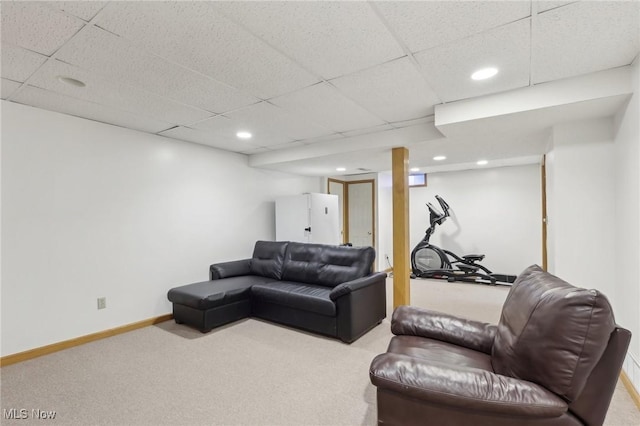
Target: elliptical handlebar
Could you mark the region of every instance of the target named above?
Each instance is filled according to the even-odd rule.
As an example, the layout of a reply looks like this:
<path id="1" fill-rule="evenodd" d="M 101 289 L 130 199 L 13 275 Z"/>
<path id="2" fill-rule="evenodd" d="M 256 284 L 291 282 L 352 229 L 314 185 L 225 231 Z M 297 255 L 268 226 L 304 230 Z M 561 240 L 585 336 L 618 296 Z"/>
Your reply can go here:
<path id="1" fill-rule="evenodd" d="M 435 224 L 440 224 L 446 219 L 447 215 L 439 211 L 432 203 L 428 202 L 426 204 L 430 212 L 430 224 L 431 226 L 435 226 Z"/>
<path id="2" fill-rule="evenodd" d="M 432 216 L 437 217 L 444 216 L 432 203 L 428 202 L 426 204 Z"/>
<path id="3" fill-rule="evenodd" d="M 441 213 L 432 203 L 428 202 L 426 204 L 429 210 L 430 214 L 430 227 L 426 230 L 425 235 L 424 241 L 428 242 L 431 236 L 434 232 L 437 225 L 441 225 L 446 219 L 449 215 L 449 205 L 438 195 L 435 196 L 443 210 Z"/>
<path id="4" fill-rule="evenodd" d="M 435 197 L 444 211 L 444 215 L 445 217 L 449 217 L 449 211 L 450 207 L 449 206 L 443 198 L 438 195 L 435 195 Z"/>

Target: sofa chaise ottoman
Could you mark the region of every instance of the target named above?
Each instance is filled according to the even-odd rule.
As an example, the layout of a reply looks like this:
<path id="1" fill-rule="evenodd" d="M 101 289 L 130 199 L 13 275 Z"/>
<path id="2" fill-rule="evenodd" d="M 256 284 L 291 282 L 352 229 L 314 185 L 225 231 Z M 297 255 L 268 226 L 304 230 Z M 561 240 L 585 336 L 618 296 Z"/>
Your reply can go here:
<path id="1" fill-rule="evenodd" d="M 386 316 L 386 272 L 372 272 L 375 250 L 371 247 L 353 247 L 303 243 L 258 241 L 255 245 L 252 258 L 210 265 L 210 280 L 169 289 L 168 298 L 172 303 L 175 322 L 194 326 L 204 333 L 216 327 L 250 316 L 337 338 L 347 343 L 351 343 L 382 321 Z"/>

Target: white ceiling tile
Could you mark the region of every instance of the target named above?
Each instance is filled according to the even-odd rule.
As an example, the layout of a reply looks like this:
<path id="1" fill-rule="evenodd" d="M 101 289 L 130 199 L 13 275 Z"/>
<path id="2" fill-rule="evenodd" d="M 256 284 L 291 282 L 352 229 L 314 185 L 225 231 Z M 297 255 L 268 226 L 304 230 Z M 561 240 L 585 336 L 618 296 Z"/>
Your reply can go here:
<path id="1" fill-rule="evenodd" d="M 47 3 L 51 6 L 87 21 L 89 21 L 108 3 L 105 1 L 53 1 Z"/>
<path id="2" fill-rule="evenodd" d="M 73 98 L 38 88 L 29 86 L 22 89 L 12 100 L 16 102 L 39 108 L 89 119 L 101 122 L 137 130 L 154 133 L 171 126 L 171 124 L 136 115 L 106 106 Z"/>
<path id="3" fill-rule="evenodd" d="M 225 114 L 225 115 L 240 125 L 249 129 L 257 136 L 261 133 L 266 134 L 278 134 L 284 136 L 292 140 L 299 140 L 317 137 L 333 133 L 333 131 L 311 122 L 301 117 L 290 114 L 281 108 L 265 101 Z"/>
<path id="4" fill-rule="evenodd" d="M 234 141 L 239 140 L 235 134 L 239 131 L 248 131 L 252 134 L 252 138 L 248 141 L 251 145 L 266 147 L 264 146 L 276 145 L 284 143 L 293 142 L 293 139 L 285 135 L 278 130 L 267 125 L 247 119 L 247 115 L 239 114 L 240 115 L 218 116 L 202 121 L 189 127 L 215 134 L 226 140 Z"/>
<path id="5" fill-rule="evenodd" d="M 31 85 L 90 102 L 98 103 L 158 120 L 174 124 L 189 124 L 212 116 L 213 114 L 200 109 L 178 103 L 141 89 L 104 78 L 99 75 L 71 65 L 55 60 L 51 60 L 38 70 L 29 81 Z M 59 76 L 70 77 L 85 83 L 87 87 L 78 87 L 63 83 L 59 80 Z"/>
<path id="6" fill-rule="evenodd" d="M 411 51 L 415 52 L 441 45 L 450 41 L 457 40 L 530 16 L 530 1 L 416 1 L 412 2 L 398 1 L 384 1 L 374 3 L 386 20 Z"/>
<path id="7" fill-rule="evenodd" d="M 160 133 L 160 135 L 180 140 L 188 141 L 210 146 L 229 151 L 236 152 L 246 151 L 260 147 L 248 142 L 240 140 L 236 138 L 231 139 L 222 137 L 212 132 L 184 127 L 177 127 Z"/>
<path id="8" fill-rule="evenodd" d="M 293 114 L 299 114 L 337 132 L 342 132 L 384 124 L 382 120 L 347 98 L 332 86 L 326 83 L 320 83 L 274 99 L 271 102 Z"/>
<path id="9" fill-rule="evenodd" d="M 318 79 L 295 63 L 237 25 L 222 16 L 206 2 L 117 2 L 108 4 L 97 19 L 98 25 L 112 32 L 132 40 L 149 51 L 193 69 L 255 96 L 265 99 L 316 83 Z"/>
<path id="10" fill-rule="evenodd" d="M 258 99 L 202 75 L 166 61 L 154 55 L 142 51 L 127 40 L 96 27 L 87 27 L 62 48 L 57 54 L 58 58 L 92 72 L 101 74 L 114 81 L 121 81 L 126 84 L 137 86 L 165 97 L 210 111 L 220 113 L 258 102 Z"/>
<path id="11" fill-rule="evenodd" d="M 2 1 L 1 31 L 3 43 L 12 44 L 49 56 L 57 50 L 76 33 L 84 24 L 80 21 L 52 8 L 47 7 L 44 2 L 8 2 Z"/>
<path id="12" fill-rule="evenodd" d="M 447 102 L 523 87 L 529 85 L 530 37 L 530 21 L 523 20 L 476 35 L 457 42 L 447 44 L 421 52 L 415 56 L 435 91 L 443 101 Z M 488 80 L 475 81 L 470 78 L 471 74 L 478 69 L 491 66 L 499 69 L 498 75 Z"/>
<path id="13" fill-rule="evenodd" d="M 221 10 L 231 18 L 315 73 L 327 79 L 343 75 L 403 56 L 404 52 L 367 2 L 347 2 L 325 1 L 299 2 L 269 2 L 213 2 L 214 7 Z"/>
<path id="14" fill-rule="evenodd" d="M 346 95 L 383 119 L 390 122 L 412 119 L 432 114 L 434 110 L 433 106 L 441 102 L 412 62 L 407 57 L 385 63 L 374 67 L 332 80 L 330 82 Z"/>
<path id="15" fill-rule="evenodd" d="M 47 60 L 46 56 L 12 45 L 2 44 L 1 50 L 2 62 L 2 77 L 16 81 L 24 82 Z"/>
<path id="16" fill-rule="evenodd" d="M 1 94 L 0 96 L 2 99 L 6 99 L 10 97 L 21 85 L 21 83 L 9 80 L 3 78 L 2 77 L 0 86 L 1 90 Z"/>
<path id="17" fill-rule="evenodd" d="M 583 1 L 539 14 L 533 28 L 532 59 L 532 75 L 534 84 L 630 64 L 640 49 L 640 2 L 591 2 Z"/>

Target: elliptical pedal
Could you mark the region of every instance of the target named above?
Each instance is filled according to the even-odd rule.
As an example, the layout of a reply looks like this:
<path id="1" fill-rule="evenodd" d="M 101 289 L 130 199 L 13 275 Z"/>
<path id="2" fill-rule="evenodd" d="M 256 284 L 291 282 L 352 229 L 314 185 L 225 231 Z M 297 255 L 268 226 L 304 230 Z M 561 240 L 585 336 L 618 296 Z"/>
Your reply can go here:
<path id="1" fill-rule="evenodd" d="M 462 271 L 469 274 L 477 272 L 479 269 L 479 267 L 474 265 L 467 264 L 461 263 L 459 263 L 455 265 Z"/>

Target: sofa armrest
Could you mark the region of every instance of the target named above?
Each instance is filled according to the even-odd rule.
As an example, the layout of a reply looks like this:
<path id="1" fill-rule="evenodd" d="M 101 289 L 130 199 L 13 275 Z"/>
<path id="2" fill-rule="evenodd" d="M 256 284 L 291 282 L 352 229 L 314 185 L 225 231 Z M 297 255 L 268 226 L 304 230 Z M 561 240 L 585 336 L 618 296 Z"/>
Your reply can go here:
<path id="1" fill-rule="evenodd" d="M 482 322 L 462 318 L 447 314 L 411 306 L 399 306 L 393 313 L 391 324 L 391 332 L 396 335 L 411 335 L 429 338 L 455 344 L 460 346 L 490 354 L 497 329 L 497 326 Z"/>
<path id="2" fill-rule="evenodd" d="M 250 265 L 251 259 L 245 259 L 241 260 L 218 263 L 210 265 L 210 274 L 209 276 L 210 280 L 214 280 L 236 276 L 249 275 L 250 273 Z"/>
<path id="3" fill-rule="evenodd" d="M 343 296 L 362 288 L 373 285 L 377 283 L 386 279 L 387 275 L 385 272 L 378 272 L 370 275 L 340 284 L 338 286 L 334 287 L 329 296 L 334 301 Z"/>
<path id="4" fill-rule="evenodd" d="M 409 398 L 422 400 L 434 405 L 445 405 L 463 410 L 476 410 L 482 412 L 510 416 L 537 418 L 551 418 L 560 416 L 567 411 L 568 405 L 563 399 L 535 383 L 499 375 L 489 371 L 465 367 L 455 367 L 430 364 L 424 360 L 401 354 L 385 353 L 378 356 L 372 361 L 369 374 L 371 381 L 375 386 L 404 395 Z"/>

